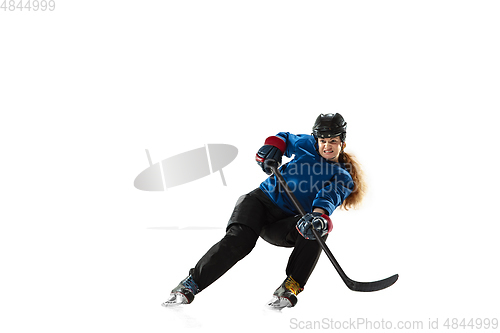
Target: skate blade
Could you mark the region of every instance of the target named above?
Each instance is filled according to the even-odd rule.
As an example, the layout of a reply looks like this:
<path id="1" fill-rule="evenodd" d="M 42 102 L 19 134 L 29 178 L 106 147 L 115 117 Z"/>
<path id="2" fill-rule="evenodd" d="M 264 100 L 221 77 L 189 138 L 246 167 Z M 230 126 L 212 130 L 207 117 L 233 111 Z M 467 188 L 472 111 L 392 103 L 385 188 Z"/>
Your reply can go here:
<path id="1" fill-rule="evenodd" d="M 267 304 L 270 309 L 277 310 L 281 310 L 284 308 L 288 307 L 292 307 L 292 305 L 290 301 L 286 298 L 282 297 L 277 297 L 279 296 L 274 295 L 271 301 L 267 302 L 269 303 Z"/>
<path id="2" fill-rule="evenodd" d="M 187 299 L 183 294 L 177 293 L 175 294 L 170 294 L 170 295 L 169 299 L 165 302 L 161 304 L 164 307 L 173 307 L 185 304 L 188 304 L 188 300 Z"/>

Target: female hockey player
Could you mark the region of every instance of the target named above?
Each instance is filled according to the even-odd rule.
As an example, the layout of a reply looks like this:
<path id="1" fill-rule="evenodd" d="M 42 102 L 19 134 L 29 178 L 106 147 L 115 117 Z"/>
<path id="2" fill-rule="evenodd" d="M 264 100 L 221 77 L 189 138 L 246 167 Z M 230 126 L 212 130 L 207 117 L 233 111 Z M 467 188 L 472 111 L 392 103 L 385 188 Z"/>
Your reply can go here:
<path id="1" fill-rule="evenodd" d="M 355 160 L 344 151 L 346 135 L 346 123 L 341 115 L 337 113 L 318 116 L 313 127 L 313 135 L 298 135 L 282 132 L 268 138 L 256 154 L 256 161 L 269 176 L 258 188 L 239 198 L 226 228 L 226 235 L 205 254 L 189 272 L 189 276 L 173 289 L 168 300 L 161 305 L 168 306 L 191 303 L 196 295 L 219 278 L 253 249 L 259 236 L 275 246 L 294 247 L 286 267 L 286 279 L 274 292 L 272 300 L 267 305 L 277 309 L 296 306 L 297 296 L 303 289 L 316 264 L 321 253 L 321 249 L 310 228 L 316 229 L 324 241 L 332 228 L 332 223 L 329 217 L 337 207 L 348 209 L 356 206 L 361 202 L 365 188 L 360 168 Z M 273 175 L 269 167 L 270 163 L 281 163 L 282 155 L 294 158 L 280 168 L 281 173 L 300 203 L 307 213 L 300 217 L 294 206 Z"/>

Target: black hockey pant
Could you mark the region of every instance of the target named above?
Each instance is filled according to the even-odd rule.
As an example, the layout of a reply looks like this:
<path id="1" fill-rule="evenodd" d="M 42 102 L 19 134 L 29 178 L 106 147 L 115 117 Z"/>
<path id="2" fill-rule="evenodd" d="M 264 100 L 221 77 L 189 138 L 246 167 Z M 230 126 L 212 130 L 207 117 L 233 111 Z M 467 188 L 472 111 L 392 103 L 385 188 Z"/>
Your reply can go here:
<path id="1" fill-rule="evenodd" d="M 321 253 L 321 248 L 316 240 L 306 240 L 296 230 L 295 225 L 300 216 L 293 217 L 287 216 L 259 189 L 241 197 L 238 201 L 229 222 L 225 236 L 208 251 L 189 272 L 201 291 L 219 278 L 240 260 L 251 252 L 260 236 L 272 243 L 279 246 L 293 247 L 286 269 L 286 276 L 292 276 L 303 288 L 315 267 Z M 322 240 L 326 240 L 326 235 Z"/>

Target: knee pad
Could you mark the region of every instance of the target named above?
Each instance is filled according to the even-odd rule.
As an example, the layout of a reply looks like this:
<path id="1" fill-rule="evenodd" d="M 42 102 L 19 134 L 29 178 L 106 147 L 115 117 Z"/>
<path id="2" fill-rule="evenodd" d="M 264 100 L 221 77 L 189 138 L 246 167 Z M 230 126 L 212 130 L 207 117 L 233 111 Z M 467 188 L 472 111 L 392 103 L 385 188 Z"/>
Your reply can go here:
<path id="1" fill-rule="evenodd" d="M 245 225 L 236 223 L 231 225 L 228 230 L 225 237 L 228 246 L 228 250 L 232 251 L 242 258 L 249 254 L 253 249 L 259 236 L 249 227 Z"/>

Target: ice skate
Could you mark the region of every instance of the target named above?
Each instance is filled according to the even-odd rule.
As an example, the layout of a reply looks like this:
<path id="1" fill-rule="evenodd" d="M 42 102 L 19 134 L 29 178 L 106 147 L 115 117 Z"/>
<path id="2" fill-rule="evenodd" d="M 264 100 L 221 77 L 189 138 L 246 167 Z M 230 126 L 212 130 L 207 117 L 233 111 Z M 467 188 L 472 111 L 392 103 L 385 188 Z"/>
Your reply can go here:
<path id="1" fill-rule="evenodd" d="M 185 304 L 189 304 L 193 301 L 196 294 L 200 291 L 197 285 L 194 281 L 190 275 L 187 278 L 180 282 L 178 286 L 172 290 L 170 295 L 167 301 L 161 304 L 162 306 L 167 307 L 177 306 Z"/>
<path id="2" fill-rule="evenodd" d="M 274 293 L 272 298 L 267 304 L 269 308 L 277 310 L 281 310 L 286 307 L 294 307 L 298 301 L 296 296 L 303 290 L 300 286 L 290 275 Z"/>

